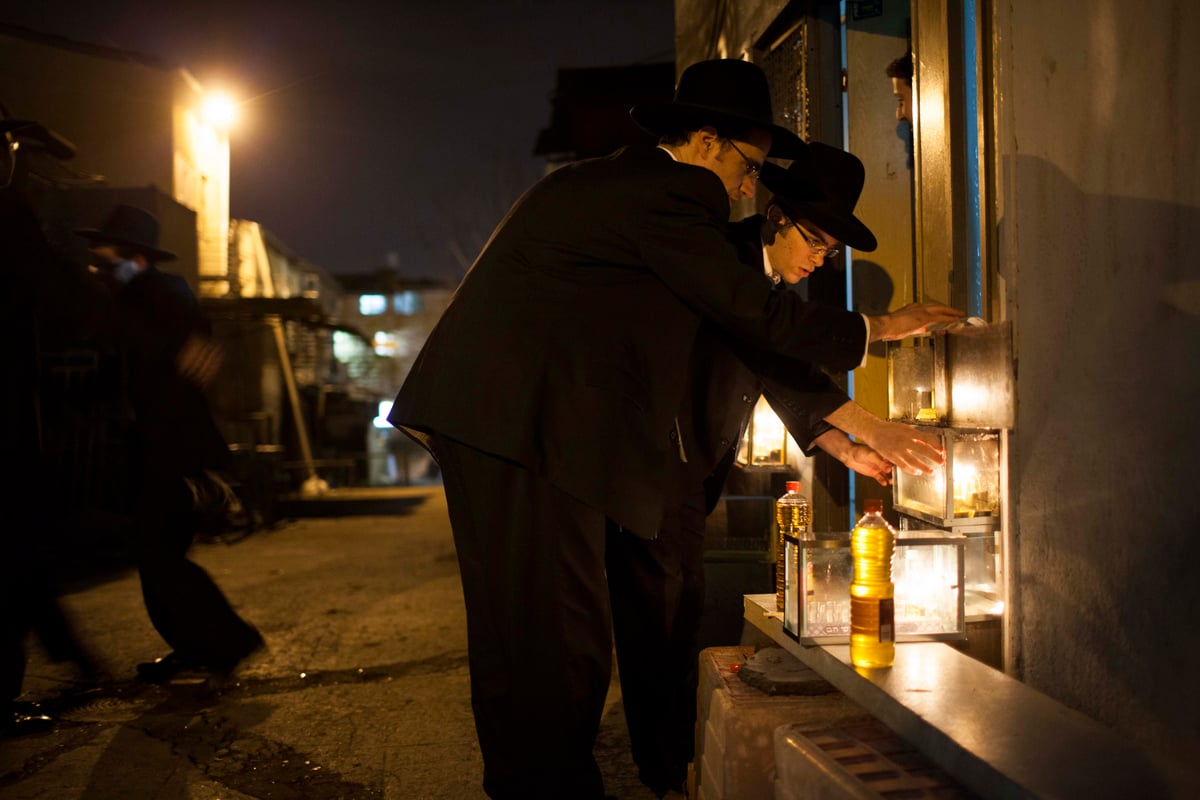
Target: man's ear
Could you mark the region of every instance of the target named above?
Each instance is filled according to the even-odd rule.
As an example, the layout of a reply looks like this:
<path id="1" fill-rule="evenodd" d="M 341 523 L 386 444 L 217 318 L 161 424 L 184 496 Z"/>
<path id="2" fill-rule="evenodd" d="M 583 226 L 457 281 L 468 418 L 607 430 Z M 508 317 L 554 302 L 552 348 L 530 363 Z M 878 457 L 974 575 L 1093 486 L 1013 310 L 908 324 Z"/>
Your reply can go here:
<path id="1" fill-rule="evenodd" d="M 714 144 L 719 144 L 720 137 L 714 126 L 702 126 L 696 133 L 696 141 L 706 150 L 710 149 Z"/>

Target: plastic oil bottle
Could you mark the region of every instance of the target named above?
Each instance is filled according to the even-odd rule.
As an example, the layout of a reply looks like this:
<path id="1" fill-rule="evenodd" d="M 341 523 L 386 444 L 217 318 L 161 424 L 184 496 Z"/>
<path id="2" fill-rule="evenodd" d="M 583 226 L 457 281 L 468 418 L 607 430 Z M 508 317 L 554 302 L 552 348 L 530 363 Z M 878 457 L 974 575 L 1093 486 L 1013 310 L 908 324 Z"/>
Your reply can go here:
<path id="1" fill-rule="evenodd" d="M 785 486 L 786 493 L 776 500 L 776 517 L 777 527 L 775 584 L 776 590 L 776 611 L 783 611 L 786 578 L 785 547 L 785 536 L 801 539 L 809 539 L 810 531 L 811 510 L 809 501 L 801 492 L 801 481 L 786 481 Z"/>
<path id="2" fill-rule="evenodd" d="M 850 654 L 853 665 L 857 667 L 887 667 L 893 665 L 895 650 L 894 597 L 892 567 L 895 538 L 895 531 L 882 515 L 882 500 L 868 498 L 864 505 L 864 514 L 856 524 L 851 536 L 851 548 L 853 563 L 853 575 L 850 589 L 851 599 L 851 627 Z"/>

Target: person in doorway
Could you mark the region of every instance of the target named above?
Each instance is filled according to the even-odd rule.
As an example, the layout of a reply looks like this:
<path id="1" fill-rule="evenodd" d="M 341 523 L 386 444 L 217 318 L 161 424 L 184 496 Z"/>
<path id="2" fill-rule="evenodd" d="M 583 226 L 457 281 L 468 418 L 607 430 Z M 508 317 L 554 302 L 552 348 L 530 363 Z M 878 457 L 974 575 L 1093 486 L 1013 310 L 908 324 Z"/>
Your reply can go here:
<path id="1" fill-rule="evenodd" d="M 155 264 L 175 258 L 173 254 L 158 247 L 158 220 L 143 209 L 117 204 L 99 228 L 76 231 L 88 240 L 93 268 L 101 279 L 115 293 L 121 344 L 128 368 L 128 398 L 134 417 L 135 531 L 139 573 L 145 606 L 153 626 L 172 649 L 165 657 L 137 665 L 138 677 L 146 682 L 166 683 L 183 671 L 224 678 L 241 662 L 264 645 L 260 633 L 237 614 L 207 572 L 187 557 L 201 517 L 199 506 L 214 488 L 214 472 L 229 468 L 230 452 L 213 418 L 203 390 L 220 365 L 220 351 L 210 339 L 210 328 L 184 278 L 159 270 Z"/>
<path id="2" fill-rule="evenodd" d="M 916 473 L 944 460 L 937 437 L 910 426 L 882 420 L 857 405 L 821 370 L 810 363 L 784 359 L 741 342 L 706 320 L 701 326 L 690 360 L 688 394 L 678 420 L 687 461 L 674 463 L 674 498 L 655 540 L 616 535 L 608 537 L 606 556 L 622 697 L 634 756 L 641 780 L 661 797 L 673 792 L 685 793 L 686 770 L 693 757 L 700 627 L 705 595 L 703 557 L 706 517 L 715 509 L 758 397 L 763 394 L 808 455 L 820 448 L 857 472 L 888 486 L 894 466 Z M 820 143 L 809 143 L 808 152 L 786 169 L 767 163 L 761 181 L 773 193 L 764 214 L 752 216 L 730 226 L 730 237 L 740 255 L 740 269 L 783 292 L 836 256 L 842 244 L 869 252 L 876 248 L 875 236 L 853 213 L 866 176 L 861 162 L 854 155 Z"/>
<path id="3" fill-rule="evenodd" d="M 913 61 L 911 52 L 907 52 L 889 63 L 885 71 L 891 81 L 893 94 L 897 101 L 896 116 L 897 122 L 905 122 L 911 130 L 913 123 L 912 103 L 913 85 Z"/>
<path id="4" fill-rule="evenodd" d="M 682 459 L 677 416 L 686 386 L 688 356 L 702 317 L 767 350 L 845 370 L 862 362 L 868 341 L 901 337 L 962 315 L 945 305 L 917 305 L 872 318 L 802 302 L 738 268 L 736 252 L 722 234 L 733 203 L 752 194 L 767 154 L 790 159 L 805 151 L 802 140 L 772 122 L 769 87 L 760 68 L 741 60 L 721 59 L 692 64 L 680 77 L 673 102 L 632 108 L 633 119 L 661 139 L 658 147 L 627 147 L 607 157 L 578 162 L 547 175 L 520 198 L 491 236 L 425 344 L 393 405 L 389 421 L 428 445 L 440 464 L 464 587 L 473 709 L 484 763 L 484 789 L 492 798 L 602 798 L 604 786 L 592 751 L 611 674 L 612 632 L 604 552 L 608 535 L 655 537 L 664 511 L 668 463 Z"/>

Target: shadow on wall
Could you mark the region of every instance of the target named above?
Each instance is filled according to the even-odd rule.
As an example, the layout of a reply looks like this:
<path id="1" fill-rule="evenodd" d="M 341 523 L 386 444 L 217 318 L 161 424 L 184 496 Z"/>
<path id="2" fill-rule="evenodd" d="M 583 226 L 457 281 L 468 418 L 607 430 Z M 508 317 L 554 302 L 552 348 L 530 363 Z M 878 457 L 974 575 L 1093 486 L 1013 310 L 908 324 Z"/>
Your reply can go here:
<path id="1" fill-rule="evenodd" d="M 1191 678 L 1200 662 L 1200 638 L 1190 635 L 1200 603 L 1200 508 L 1195 501 L 1194 461 L 1200 446 L 1200 264 L 1187 233 L 1200 230 L 1200 209 L 1130 197 L 1085 193 L 1052 163 L 1023 155 L 1005 164 L 1003 173 L 1013 179 L 1015 217 L 1000 221 L 1002 243 L 1010 233 L 1015 243 L 1006 276 L 1010 317 L 1014 319 L 1018 406 L 1011 475 L 1017 503 L 1017 626 L 1021 669 L 1027 682 L 1142 743 L 1194 766 L 1200 759 L 1200 697 Z"/>
<path id="2" fill-rule="evenodd" d="M 852 273 L 852 287 L 854 302 L 854 310 L 860 313 L 870 315 L 882 315 L 888 313 L 895 291 L 893 279 L 883 267 L 876 262 L 856 257 L 853 262 Z M 869 354 L 886 358 L 886 342 L 874 342 L 869 345 Z"/>

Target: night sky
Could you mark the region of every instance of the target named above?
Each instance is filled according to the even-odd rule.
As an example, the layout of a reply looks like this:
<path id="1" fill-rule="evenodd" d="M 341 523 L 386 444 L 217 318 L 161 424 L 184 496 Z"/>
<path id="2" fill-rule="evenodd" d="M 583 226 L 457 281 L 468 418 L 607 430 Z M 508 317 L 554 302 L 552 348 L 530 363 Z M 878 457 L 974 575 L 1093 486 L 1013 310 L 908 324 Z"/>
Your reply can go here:
<path id="1" fill-rule="evenodd" d="M 87 42 L 148 53 L 185 67 L 207 88 L 226 88 L 245 101 L 240 125 L 232 134 L 232 216 L 260 221 L 298 255 L 334 273 L 373 271 L 394 255 L 403 276 L 457 279 L 513 200 L 542 173 L 543 162 L 531 154 L 539 130 L 549 124 L 556 69 L 673 60 L 673 0 L 456 0 L 452 2 L 318 2 L 311 0 L 233 3 L 226 0 L 97 3 L 78 0 L 41 0 L 0 12 L 0 21 Z"/>

